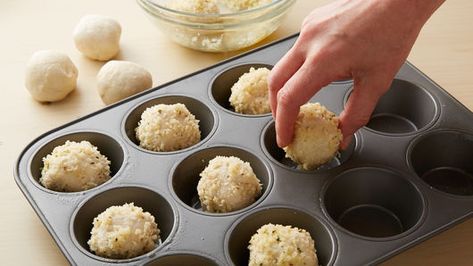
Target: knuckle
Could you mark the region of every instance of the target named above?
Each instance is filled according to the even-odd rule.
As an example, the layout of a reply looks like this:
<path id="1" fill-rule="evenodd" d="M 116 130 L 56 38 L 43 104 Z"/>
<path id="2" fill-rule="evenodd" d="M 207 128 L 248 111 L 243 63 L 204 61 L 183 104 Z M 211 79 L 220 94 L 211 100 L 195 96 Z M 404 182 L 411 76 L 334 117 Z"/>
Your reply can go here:
<path id="1" fill-rule="evenodd" d="M 271 71 L 267 78 L 268 86 L 270 91 L 274 92 L 278 91 L 278 84 L 277 73 L 273 71 Z"/>
<path id="2" fill-rule="evenodd" d="M 286 90 L 283 89 L 278 92 L 277 97 L 278 105 L 283 106 L 289 106 L 291 102 L 291 97 L 287 90 Z"/>

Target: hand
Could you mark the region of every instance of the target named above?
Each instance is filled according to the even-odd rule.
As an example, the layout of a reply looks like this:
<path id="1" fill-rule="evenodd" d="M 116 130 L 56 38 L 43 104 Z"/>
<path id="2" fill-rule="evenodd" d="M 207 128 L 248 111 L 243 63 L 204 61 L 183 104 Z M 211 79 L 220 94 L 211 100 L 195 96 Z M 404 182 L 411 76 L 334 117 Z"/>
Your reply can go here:
<path id="1" fill-rule="evenodd" d="M 387 91 L 395 75 L 406 59 L 423 25 L 444 0 L 427 1 L 423 0 L 339 0 L 312 11 L 302 24 L 300 36 L 294 45 L 272 70 L 269 77 L 269 94 L 272 113 L 275 120 L 278 146 L 284 147 L 291 143 L 293 136 L 294 124 L 301 106 L 323 87 L 336 80 L 353 79 L 354 88 L 343 111 L 340 115 L 340 128 L 344 137 L 340 148 L 346 148 L 350 142 L 353 134 L 361 127 L 367 124 L 379 98 Z"/>

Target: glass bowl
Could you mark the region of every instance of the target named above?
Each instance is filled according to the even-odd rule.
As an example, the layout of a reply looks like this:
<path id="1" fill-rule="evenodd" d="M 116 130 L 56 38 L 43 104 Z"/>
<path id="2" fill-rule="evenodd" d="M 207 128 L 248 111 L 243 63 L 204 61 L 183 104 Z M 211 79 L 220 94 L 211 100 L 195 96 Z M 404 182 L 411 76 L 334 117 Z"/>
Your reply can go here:
<path id="1" fill-rule="evenodd" d="M 270 3 L 256 8 L 240 11 L 216 14 L 199 14 L 180 11 L 169 8 L 170 0 L 137 0 L 137 2 L 149 16 L 153 23 L 159 27 L 162 31 L 174 41 L 186 47 L 207 52 L 223 52 L 237 50 L 255 44 L 269 35 L 277 29 L 281 23 L 284 16 L 296 0 L 274 0 Z"/>

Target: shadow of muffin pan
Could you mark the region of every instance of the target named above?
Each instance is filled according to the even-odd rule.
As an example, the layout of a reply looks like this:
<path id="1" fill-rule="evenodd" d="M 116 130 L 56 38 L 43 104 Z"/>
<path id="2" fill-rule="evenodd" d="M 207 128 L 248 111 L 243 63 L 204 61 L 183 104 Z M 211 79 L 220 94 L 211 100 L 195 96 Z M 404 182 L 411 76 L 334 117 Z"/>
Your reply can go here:
<path id="1" fill-rule="evenodd" d="M 76 142 L 87 141 L 94 145 L 100 153 L 110 160 L 110 173 L 111 179 L 103 184 L 105 184 L 112 180 L 123 164 L 124 160 L 124 152 L 122 147 L 116 140 L 109 136 L 99 132 L 87 131 L 81 131 L 67 134 L 58 137 L 41 146 L 33 156 L 30 165 L 30 172 L 31 176 L 37 185 L 44 189 L 46 189 L 43 185 L 39 183 L 43 166 L 43 158 L 52 153 L 53 149 L 64 144 L 68 141 L 74 141 Z M 73 192 L 59 192 L 61 193 L 75 193 Z M 57 193 L 58 192 L 47 189 L 52 192 Z M 102 186 L 102 184 L 96 187 Z"/>
<path id="2" fill-rule="evenodd" d="M 360 168 L 347 171 L 338 176 L 326 188 L 323 198 L 323 204 L 328 215 L 339 225 L 350 232 L 364 237 L 379 238 L 393 237 L 408 231 L 416 225 L 420 220 L 424 212 L 425 204 L 420 193 L 412 183 L 408 181 L 397 173 L 388 170 L 376 168 Z"/>
<path id="3" fill-rule="evenodd" d="M 227 146 L 217 146 L 200 150 L 188 156 L 177 165 L 172 175 L 172 189 L 176 196 L 187 206 L 201 213 L 211 215 L 223 215 L 234 214 L 248 209 L 255 206 L 264 199 L 270 190 L 272 182 L 272 177 L 269 169 L 262 160 L 255 155 L 247 151 L 240 148 Z M 261 193 L 254 203 L 243 209 L 225 213 L 215 213 L 205 212 L 202 207 L 197 191 L 197 185 L 200 179 L 200 174 L 207 166 L 210 160 L 214 159 L 217 156 L 234 156 L 239 158 L 243 161 L 249 163 L 256 176 L 260 181 L 262 185 Z"/>
<path id="4" fill-rule="evenodd" d="M 473 196 L 473 135 L 457 131 L 443 130 L 445 131 L 436 131 L 421 137 L 414 142 L 410 148 L 408 157 L 411 167 L 416 173 L 426 184 L 435 189 L 452 195 L 467 196 Z"/>
<path id="5" fill-rule="evenodd" d="M 241 75 L 253 68 L 266 67 L 271 69 L 296 41 L 297 35 L 235 57 L 147 91 L 69 123 L 40 136 L 29 144 L 20 155 L 15 168 L 15 181 L 69 262 L 77 265 L 248 265 L 248 242 L 257 229 L 267 223 L 295 226 L 308 231 L 314 240 L 321 265 L 375 265 L 472 216 L 473 192 L 473 114 L 408 62 L 403 65 L 387 93 L 381 98 L 368 125 L 356 133 L 354 141 L 330 162 L 313 171 L 300 170 L 276 144 L 275 126 L 271 115 L 245 115 L 234 113 L 229 104 L 231 88 Z M 162 242 L 149 252 L 131 259 L 109 259 L 100 257 L 88 248 L 95 217 L 110 207 L 132 202 L 156 218 Z M 88 141 L 111 161 L 111 179 L 102 185 L 80 193 L 57 192 L 44 188 L 39 182 L 43 165 L 43 158 L 67 141 Z M 155 105 L 183 103 L 199 122 L 201 141 L 180 151 L 156 152 L 140 147 L 135 132 L 144 110 Z M 254 178 L 237 179 L 232 173 L 221 178 L 229 182 L 236 180 L 249 180 L 230 193 L 215 197 L 209 192 L 202 207 L 197 189 L 201 173 L 216 156 L 235 156 L 248 163 L 261 183 L 261 191 L 258 197 L 239 198 L 243 191 L 258 191 Z M 334 81 L 312 98 L 340 113 L 353 89 L 353 81 Z M 239 170 L 240 160 L 225 163 L 217 161 L 207 176 L 235 165 Z M 210 181 L 209 186 L 235 188 Z M 167 138 L 154 141 L 178 145 Z M 235 210 L 225 213 L 209 212 Z"/>
<path id="6" fill-rule="evenodd" d="M 199 122 L 199 128 L 201 132 L 201 139 L 200 143 L 209 138 L 215 127 L 216 119 L 210 109 L 205 104 L 200 101 L 190 97 L 179 95 L 170 95 L 166 96 L 163 96 L 152 99 L 138 105 L 127 115 L 124 124 L 124 132 L 127 138 L 140 149 L 149 152 L 154 152 L 140 147 L 140 144 L 136 137 L 135 130 L 138 126 L 142 113 L 148 108 L 160 104 L 166 104 L 168 105 L 180 103 L 185 105 L 191 114 L 192 113 Z M 188 149 L 197 145 L 193 145 L 182 150 Z M 178 152 L 177 150 L 172 152 Z"/>
<path id="7" fill-rule="evenodd" d="M 410 82 L 399 79 L 394 79 L 389 89 L 380 99 L 366 127 L 376 132 L 388 134 L 406 134 L 416 132 L 423 130 L 432 124 L 438 116 L 438 111 L 437 104 L 432 95 L 424 89 Z M 352 92 L 350 90 L 347 101 Z"/>
<path id="8" fill-rule="evenodd" d="M 229 260 L 235 265 L 247 265 L 249 260 L 249 253 L 248 246 L 251 238 L 261 226 L 269 223 L 295 227 L 306 230 L 311 236 L 315 243 L 315 247 L 318 259 L 320 265 L 332 265 L 336 254 L 335 240 L 327 226 L 318 218 L 312 216 L 303 211 L 293 208 L 277 206 L 263 209 L 256 210 L 235 223 L 227 234 L 226 239 L 226 253 Z"/>
<path id="9" fill-rule="evenodd" d="M 208 258 L 198 255 L 192 254 L 183 253 L 177 254 L 167 255 L 156 259 L 145 265 L 148 266 L 181 266 L 185 265 L 202 266 L 218 266 L 218 263 Z"/>
<path id="10" fill-rule="evenodd" d="M 176 218 L 172 207 L 165 198 L 156 192 L 143 187 L 132 186 L 109 189 L 94 196 L 85 201 L 82 205 L 78 207 L 77 212 L 72 216 L 71 225 L 71 231 L 72 237 L 75 243 L 81 250 L 89 256 L 95 259 L 113 263 L 120 262 L 128 262 L 140 259 L 143 255 L 129 259 L 110 259 L 101 257 L 96 255 L 90 251 L 89 246 L 87 242 L 91 236 L 92 223 L 94 218 L 111 206 L 120 206 L 126 203 L 134 203 L 134 205 L 142 208 L 144 212 L 148 212 L 153 215 L 160 231 L 160 238 L 155 249 L 149 252 L 150 253 L 161 247 L 172 234 L 175 230 Z"/>
<path id="11" fill-rule="evenodd" d="M 313 172 L 301 168 L 293 161 L 285 156 L 285 151 L 281 148 L 277 146 L 276 137 L 275 124 L 273 120 L 264 128 L 262 138 L 262 143 L 263 149 L 269 158 L 274 161 L 279 165 L 286 168 L 291 169 L 297 170 L 303 172 Z M 314 171 L 319 171 L 331 169 L 339 166 L 346 162 L 350 158 L 354 151 L 356 146 L 357 138 L 356 140 L 356 136 L 353 140 L 345 150 L 340 150 L 332 160 L 321 166 Z"/>
<path id="12" fill-rule="evenodd" d="M 216 76 L 211 83 L 210 90 L 210 94 L 214 101 L 223 108 L 235 114 L 246 116 L 260 116 L 269 115 L 270 113 L 267 114 L 255 115 L 242 114 L 235 112 L 234 108 L 230 104 L 229 99 L 231 95 L 231 89 L 233 85 L 237 82 L 242 75 L 250 71 L 250 68 L 256 68 L 254 69 L 265 67 L 271 70 L 273 66 L 268 64 L 254 63 L 252 64 L 244 64 L 232 67 L 223 71 Z"/>

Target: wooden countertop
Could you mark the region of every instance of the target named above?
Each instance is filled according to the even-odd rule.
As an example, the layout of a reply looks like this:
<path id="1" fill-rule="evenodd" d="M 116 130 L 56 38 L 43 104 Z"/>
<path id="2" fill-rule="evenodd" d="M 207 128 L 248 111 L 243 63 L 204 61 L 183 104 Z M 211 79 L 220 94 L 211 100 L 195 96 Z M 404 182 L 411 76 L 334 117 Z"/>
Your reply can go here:
<path id="1" fill-rule="evenodd" d="M 88 60 L 79 54 L 72 42 L 72 29 L 84 14 L 100 14 L 110 16 L 118 20 L 122 26 L 121 52 L 117 58 L 139 63 L 151 71 L 155 86 L 215 63 L 238 53 L 214 54 L 202 53 L 183 48 L 173 43 L 150 23 L 135 1 L 94 0 L 74 1 L 51 0 L 41 1 L 26 1 L 2 0 L 0 4 L 0 89 L 1 97 L 0 170 L 3 183 L 0 187 L 1 210 L 0 227 L 0 252 L 3 265 L 60 265 L 68 263 L 16 185 L 13 178 L 13 167 L 20 152 L 31 140 L 50 129 L 104 107 L 96 91 L 95 75 L 103 63 Z M 446 1 L 426 25 L 411 53 L 409 60 L 471 110 L 473 109 L 473 88 L 471 78 L 473 74 L 473 1 L 467 0 Z M 79 69 L 78 89 L 60 103 L 44 105 L 34 101 L 24 87 L 24 67 L 33 52 L 42 49 L 54 49 L 67 53 Z M 471 219 L 387 261 L 384 265 L 473 265 L 473 221 Z M 296 33 L 302 20 L 310 10 L 328 1 L 299 0 L 286 18 L 282 27 L 259 45 Z"/>

